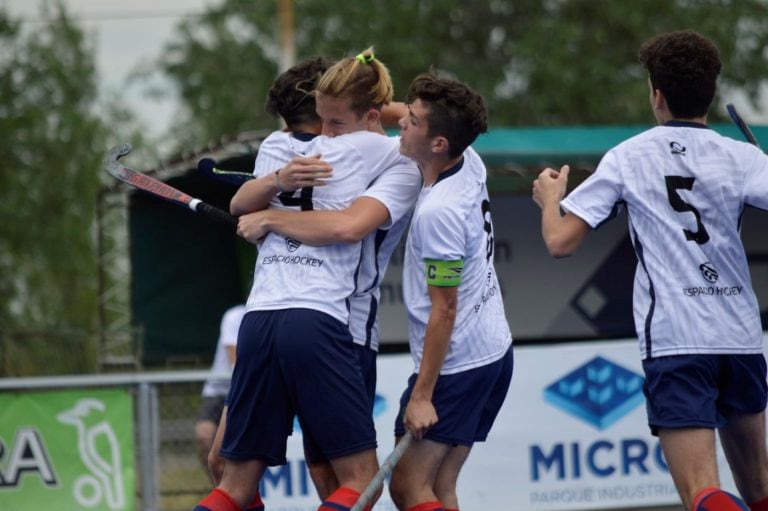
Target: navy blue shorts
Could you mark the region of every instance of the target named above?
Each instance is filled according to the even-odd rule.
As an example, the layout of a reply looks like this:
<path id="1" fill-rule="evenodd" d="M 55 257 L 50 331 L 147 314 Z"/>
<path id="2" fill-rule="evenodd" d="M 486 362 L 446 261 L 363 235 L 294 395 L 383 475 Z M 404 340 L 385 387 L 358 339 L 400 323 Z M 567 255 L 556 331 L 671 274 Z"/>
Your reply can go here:
<path id="1" fill-rule="evenodd" d="M 375 397 L 377 375 L 377 368 L 376 364 L 377 358 L 377 352 L 367 347 L 357 344 L 356 346 L 359 358 L 359 362 L 362 369 L 365 387 L 367 393 L 370 399 L 371 407 L 371 412 L 372 410 Z"/>
<path id="2" fill-rule="evenodd" d="M 370 412 L 372 416 L 375 397 L 377 370 L 376 364 L 377 352 L 367 347 L 355 343 L 355 350 L 359 358 L 359 363 L 362 371 L 365 389 L 370 401 Z M 303 433 L 303 443 L 305 458 L 308 463 L 314 463 L 323 462 L 329 460 L 324 455 L 311 434 L 307 434 L 305 427 L 301 425 Z"/>
<path id="3" fill-rule="evenodd" d="M 768 387 L 766 383 L 766 361 L 762 354 L 736 355 L 702 354 L 698 355 L 676 355 L 643 360 L 643 367 L 645 374 L 643 389 L 646 398 L 649 426 L 653 435 L 657 435 L 660 428 L 719 428 L 727 424 L 729 416 L 736 414 L 754 414 L 765 410 L 768 399 Z"/>
<path id="4" fill-rule="evenodd" d="M 294 415 L 298 416 L 305 435 L 310 435 L 325 458 L 332 459 L 376 448 L 376 437 L 369 399 L 367 395 L 356 349 L 346 325 L 326 314 L 308 309 L 291 309 L 287 310 L 249 312 L 243 319 L 238 336 L 237 355 L 228 402 L 227 424 L 220 454 L 225 458 L 240 460 L 259 459 L 270 465 L 286 464 L 286 440 L 292 432 Z"/>
<path id="5" fill-rule="evenodd" d="M 506 396 L 513 372 L 513 350 L 511 345 L 506 354 L 499 360 L 487 365 L 459 373 L 439 376 L 434 389 L 432 401 L 438 417 L 438 422 L 427 431 L 424 437 L 437 442 L 453 445 L 472 446 L 474 442 L 485 441 L 494 421 L 500 410 Z M 400 408 L 395 423 L 395 435 L 399 436 L 405 433 L 402 418 L 418 375 L 412 374 L 408 381 L 408 385 L 400 400 Z"/>

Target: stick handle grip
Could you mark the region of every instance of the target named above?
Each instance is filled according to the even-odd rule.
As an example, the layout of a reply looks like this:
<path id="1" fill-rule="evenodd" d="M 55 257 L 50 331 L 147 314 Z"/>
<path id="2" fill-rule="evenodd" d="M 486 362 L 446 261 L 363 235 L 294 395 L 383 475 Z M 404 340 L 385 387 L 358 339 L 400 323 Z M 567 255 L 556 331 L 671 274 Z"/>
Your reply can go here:
<path id="1" fill-rule="evenodd" d="M 195 204 L 194 209 L 197 212 L 224 223 L 228 224 L 234 228 L 237 228 L 238 222 L 237 218 L 222 210 L 201 201 Z"/>

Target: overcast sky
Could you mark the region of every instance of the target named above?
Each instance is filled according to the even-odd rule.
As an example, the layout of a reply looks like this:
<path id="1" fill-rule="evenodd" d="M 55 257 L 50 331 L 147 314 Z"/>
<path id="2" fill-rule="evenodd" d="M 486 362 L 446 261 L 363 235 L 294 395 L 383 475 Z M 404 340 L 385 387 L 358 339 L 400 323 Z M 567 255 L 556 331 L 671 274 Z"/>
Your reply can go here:
<path id="1" fill-rule="evenodd" d="M 118 94 L 128 106 L 145 124 L 153 136 L 160 135 L 168 128 L 176 107 L 176 100 L 160 101 L 144 98 L 140 87 L 127 87 L 125 83 L 127 75 L 140 63 L 150 61 L 158 56 L 165 41 L 169 39 L 175 24 L 185 17 L 203 12 L 206 6 L 220 4 L 222 0 L 65 0 L 68 10 L 84 30 L 96 39 L 96 61 L 102 93 L 112 92 Z M 13 17 L 29 20 L 29 26 L 33 26 L 34 20 L 40 20 L 40 7 L 44 0 L 0 0 L 0 4 L 7 8 Z"/>
<path id="2" fill-rule="evenodd" d="M 97 45 L 97 65 L 102 92 L 112 91 L 117 93 L 134 113 L 144 122 L 153 137 L 164 133 L 170 125 L 176 106 L 175 99 L 161 102 L 144 97 L 140 87 L 126 87 L 125 80 L 130 71 L 141 63 L 156 58 L 159 54 L 164 42 L 168 40 L 175 24 L 186 16 L 193 16 L 202 12 L 206 6 L 220 4 L 222 0 L 64 0 L 69 11 L 87 32 L 95 36 Z M 0 0 L 0 4 L 6 7 L 13 16 L 31 20 L 39 19 L 39 7 L 45 0 Z M 742 97 L 729 93 L 728 101 L 735 103 L 748 123 L 757 124 L 768 124 L 768 112 L 758 115 L 751 111 Z M 768 102 L 768 86 L 764 95 Z"/>

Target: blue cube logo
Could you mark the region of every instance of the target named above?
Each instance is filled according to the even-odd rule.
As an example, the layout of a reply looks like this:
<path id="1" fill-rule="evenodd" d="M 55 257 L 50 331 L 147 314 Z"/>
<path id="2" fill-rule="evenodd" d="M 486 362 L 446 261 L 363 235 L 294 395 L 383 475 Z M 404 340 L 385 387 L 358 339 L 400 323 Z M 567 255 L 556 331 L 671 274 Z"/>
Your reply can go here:
<path id="1" fill-rule="evenodd" d="M 610 426 L 643 402 L 644 398 L 642 391 L 643 377 L 602 357 L 598 356 L 544 388 L 544 397 L 546 401 L 574 416 L 583 420 L 601 430 Z"/>

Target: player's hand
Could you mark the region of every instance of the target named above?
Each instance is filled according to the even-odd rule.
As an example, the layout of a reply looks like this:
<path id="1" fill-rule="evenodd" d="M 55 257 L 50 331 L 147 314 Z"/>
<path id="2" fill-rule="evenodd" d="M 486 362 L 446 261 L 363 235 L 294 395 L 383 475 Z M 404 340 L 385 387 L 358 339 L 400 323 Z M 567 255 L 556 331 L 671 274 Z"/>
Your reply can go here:
<path id="1" fill-rule="evenodd" d="M 256 244 L 269 232 L 265 227 L 265 223 L 264 221 L 270 210 L 264 210 L 240 216 L 238 220 L 237 234 L 252 244 Z"/>
<path id="2" fill-rule="evenodd" d="M 403 420 L 405 429 L 412 432 L 414 439 L 421 440 L 426 431 L 431 427 L 438 422 L 436 411 L 430 400 L 419 400 L 411 399 L 405 409 Z"/>
<path id="3" fill-rule="evenodd" d="M 548 205 L 557 204 L 562 200 L 565 195 L 569 171 L 569 165 L 563 165 L 559 171 L 551 168 L 545 168 L 539 175 L 533 184 L 533 199 L 539 207 L 543 209 Z"/>
<path id="4" fill-rule="evenodd" d="M 329 164 L 320 159 L 320 154 L 312 156 L 307 156 L 295 157 L 287 164 L 279 170 L 277 177 L 277 183 L 280 189 L 284 191 L 294 191 L 301 188 L 319 186 L 325 186 L 326 182 L 332 175 L 332 169 Z"/>

